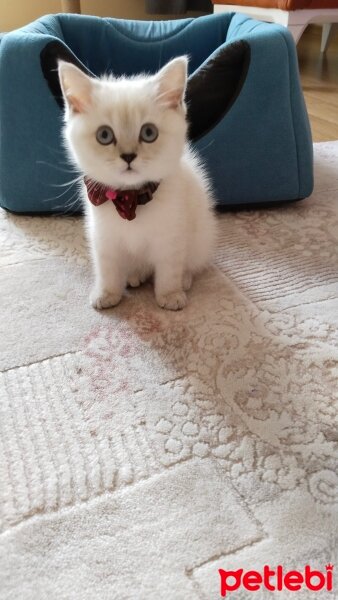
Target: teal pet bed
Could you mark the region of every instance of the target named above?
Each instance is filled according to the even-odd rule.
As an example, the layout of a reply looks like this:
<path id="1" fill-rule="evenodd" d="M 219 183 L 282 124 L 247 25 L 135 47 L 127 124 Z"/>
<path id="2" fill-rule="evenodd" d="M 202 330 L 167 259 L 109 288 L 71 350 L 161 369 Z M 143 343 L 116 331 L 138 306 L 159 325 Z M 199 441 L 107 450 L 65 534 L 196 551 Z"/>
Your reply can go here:
<path id="1" fill-rule="evenodd" d="M 130 75 L 141 72 L 153 73 L 175 56 L 188 53 L 190 70 L 186 96 L 188 111 L 190 141 L 199 152 L 208 169 L 219 206 L 227 207 L 254 206 L 301 199 L 312 193 L 313 183 L 312 143 L 307 113 L 300 85 L 295 45 L 289 32 L 280 26 L 257 22 L 239 14 L 211 15 L 199 18 L 157 22 L 131 21 L 86 16 L 60 14 L 46 16 L 23 28 L 3 35 L 0 45 L 0 205 L 9 210 L 21 213 L 49 213 L 81 210 L 75 187 L 66 184 L 76 176 L 68 163 L 61 139 L 62 99 L 56 68 L 58 57 L 72 62 L 88 73 L 99 75 L 107 72 Z"/>

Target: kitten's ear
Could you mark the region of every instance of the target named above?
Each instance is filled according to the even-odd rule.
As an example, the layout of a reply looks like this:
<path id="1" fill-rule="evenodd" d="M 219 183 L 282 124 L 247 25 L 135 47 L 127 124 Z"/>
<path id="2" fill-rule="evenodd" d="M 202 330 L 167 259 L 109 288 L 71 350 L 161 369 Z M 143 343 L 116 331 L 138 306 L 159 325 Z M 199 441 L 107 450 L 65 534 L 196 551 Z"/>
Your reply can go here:
<path id="1" fill-rule="evenodd" d="M 159 71 L 156 76 L 156 79 L 158 83 L 157 100 L 160 104 L 169 108 L 177 108 L 183 104 L 187 78 L 187 68 L 188 60 L 186 56 L 182 56 L 172 60 Z"/>
<path id="2" fill-rule="evenodd" d="M 76 113 L 81 113 L 86 111 L 89 107 L 91 103 L 92 85 L 92 80 L 84 73 L 73 64 L 59 60 L 58 63 L 58 71 L 61 88 L 66 104 L 70 110 Z"/>

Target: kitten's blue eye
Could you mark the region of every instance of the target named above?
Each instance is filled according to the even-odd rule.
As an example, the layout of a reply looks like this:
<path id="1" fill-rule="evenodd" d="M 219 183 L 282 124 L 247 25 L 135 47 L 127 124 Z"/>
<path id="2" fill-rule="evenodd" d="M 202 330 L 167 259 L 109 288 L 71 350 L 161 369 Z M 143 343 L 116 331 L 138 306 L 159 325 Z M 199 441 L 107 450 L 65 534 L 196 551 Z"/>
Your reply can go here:
<path id="1" fill-rule="evenodd" d="M 96 133 L 96 138 L 98 142 L 102 145 L 108 145 L 116 142 L 113 130 L 108 126 L 103 126 L 99 127 Z"/>
<path id="2" fill-rule="evenodd" d="M 146 143 L 150 143 L 154 142 L 157 138 L 159 133 L 157 128 L 154 124 L 148 123 L 147 123 L 142 126 L 140 133 L 140 139 Z"/>

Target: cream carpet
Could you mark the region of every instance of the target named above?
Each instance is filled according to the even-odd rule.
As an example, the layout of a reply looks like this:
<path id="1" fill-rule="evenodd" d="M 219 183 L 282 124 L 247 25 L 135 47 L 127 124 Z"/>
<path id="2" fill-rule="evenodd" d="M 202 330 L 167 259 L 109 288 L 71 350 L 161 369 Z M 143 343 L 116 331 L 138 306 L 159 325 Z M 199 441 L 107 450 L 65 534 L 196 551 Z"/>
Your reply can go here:
<path id="1" fill-rule="evenodd" d="M 338 306 L 338 142 L 315 145 L 316 190 L 310 199 L 276 209 L 220 215 L 221 236 L 215 266 L 194 283 L 188 307 L 180 313 L 165 312 L 157 307 L 150 287 L 129 291 L 119 307 L 99 314 L 88 305 L 90 273 L 80 217 L 20 217 L 1 212 L 0 286 L 1 290 L 0 459 L 1 534 L 0 539 L 0 600 L 215 600 L 221 596 L 218 569 L 261 569 L 264 564 L 302 571 L 306 563 L 325 572 L 326 562 L 336 563 L 337 476 Z M 275 593 L 278 598 L 333 598 L 330 593 L 304 591 Z M 272 597 L 270 592 L 249 593 L 242 589 L 228 596 L 239 599 Z"/>

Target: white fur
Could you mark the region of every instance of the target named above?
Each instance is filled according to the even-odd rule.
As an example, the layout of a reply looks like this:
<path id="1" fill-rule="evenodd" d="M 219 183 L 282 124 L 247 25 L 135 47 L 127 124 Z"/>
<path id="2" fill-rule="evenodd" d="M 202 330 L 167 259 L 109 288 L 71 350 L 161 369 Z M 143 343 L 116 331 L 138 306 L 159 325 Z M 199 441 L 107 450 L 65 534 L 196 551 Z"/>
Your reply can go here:
<path id="1" fill-rule="evenodd" d="M 190 286 L 193 275 L 208 265 L 212 255 L 216 231 L 212 200 L 207 179 L 196 157 L 186 144 L 186 129 L 184 95 L 186 79 L 186 58 L 182 57 L 172 61 L 154 76 L 116 79 L 110 78 L 92 79 L 84 75 L 75 66 L 60 62 L 59 75 L 66 104 L 64 136 L 71 157 L 85 175 L 105 185 L 118 189 L 138 188 L 148 181 L 161 181 L 150 203 L 137 207 L 135 220 L 129 221 L 123 220 L 110 201 L 95 208 L 88 200 L 85 185 L 82 189 L 96 281 L 91 297 L 92 306 L 99 309 L 116 305 L 121 299 L 126 285 L 136 286 L 153 275 L 157 302 L 161 307 L 174 310 L 182 308 L 186 305 L 186 291 Z M 151 144 L 139 141 L 140 129 L 144 123 L 154 123 L 160 131 L 157 140 Z M 114 131 L 116 143 L 104 147 L 96 141 L 96 130 L 103 125 L 109 125 Z M 123 153 L 136 153 L 138 157 L 131 163 L 132 171 L 127 171 L 127 165 L 119 155 Z"/>

